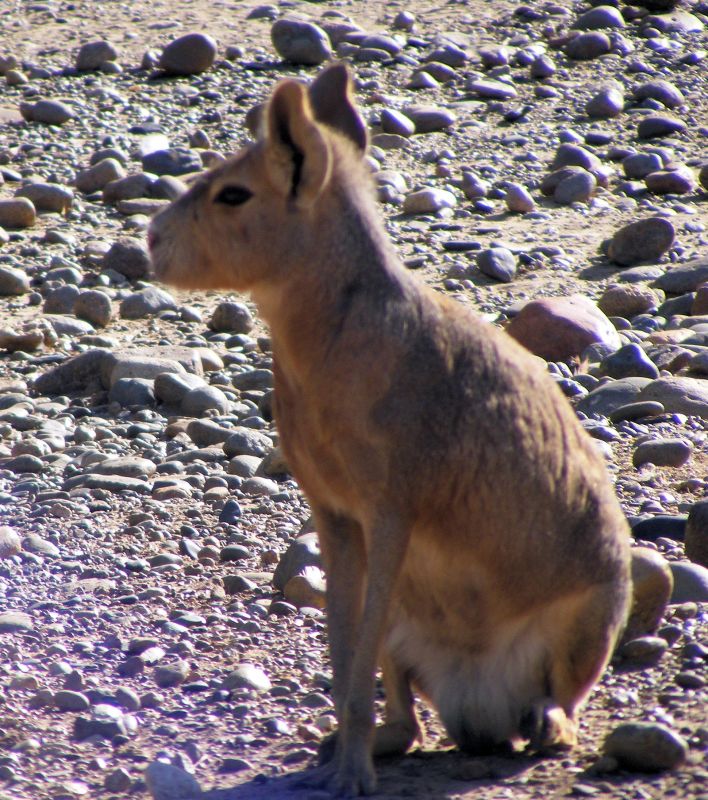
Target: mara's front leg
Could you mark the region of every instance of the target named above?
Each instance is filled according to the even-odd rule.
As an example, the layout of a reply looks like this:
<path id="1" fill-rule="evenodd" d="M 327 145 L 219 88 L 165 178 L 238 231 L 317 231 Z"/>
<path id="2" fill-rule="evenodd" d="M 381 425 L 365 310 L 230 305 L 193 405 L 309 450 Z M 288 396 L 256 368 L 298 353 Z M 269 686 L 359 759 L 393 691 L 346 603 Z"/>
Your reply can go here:
<path id="1" fill-rule="evenodd" d="M 356 632 L 356 639 L 350 667 L 348 671 L 348 687 L 338 711 L 339 731 L 333 764 L 334 774 L 330 786 L 339 795 L 351 797 L 373 792 L 376 784 L 372 757 L 375 717 L 374 704 L 376 667 L 385 633 L 391 600 L 409 540 L 409 525 L 400 515 L 388 512 L 378 514 L 366 526 L 366 587 L 363 610 Z M 396 691 L 402 691 L 400 682 Z M 336 596 L 336 586 L 331 593 Z"/>

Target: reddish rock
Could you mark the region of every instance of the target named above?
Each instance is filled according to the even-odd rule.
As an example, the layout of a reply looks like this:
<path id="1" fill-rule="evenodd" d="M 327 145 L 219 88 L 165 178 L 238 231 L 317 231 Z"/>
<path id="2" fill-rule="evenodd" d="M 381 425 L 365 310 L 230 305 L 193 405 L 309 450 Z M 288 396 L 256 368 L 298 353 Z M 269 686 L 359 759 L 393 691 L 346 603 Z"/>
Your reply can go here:
<path id="1" fill-rule="evenodd" d="M 533 353 L 549 361 L 561 361 L 581 354 L 587 346 L 598 341 L 617 349 L 620 345 L 619 335 L 605 314 L 590 300 L 581 296 L 549 298 L 530 302 L 511 321 L 506 329 L 509 334 Z"/>

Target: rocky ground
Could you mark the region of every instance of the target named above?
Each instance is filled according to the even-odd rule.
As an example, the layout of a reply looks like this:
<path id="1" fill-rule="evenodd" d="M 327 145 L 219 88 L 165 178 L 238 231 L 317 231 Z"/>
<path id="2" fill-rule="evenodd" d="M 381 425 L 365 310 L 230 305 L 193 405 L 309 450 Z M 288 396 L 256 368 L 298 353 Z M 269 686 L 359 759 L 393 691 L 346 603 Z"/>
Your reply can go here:
<path id="1" fill-rule="evenodd" d="M 371 159 L 383 214 L 406 264 L 434 287 L 474 307 L 541 355 L 603 451 L 636 541 L 669 561 L 675 590 L 657 633 L 625 643 L 589 701 L 577 751 L 558 759 L 463 756 L 448 747 L 432 712 L 420 706 L 428 741 L 411 755 L 380 764 L 380 796 L 432 798 L 707 798 L 706 615 L 708 596 L 708 227 L 708 4 L 654 0 L 638 6 L 570 2 L 284 2 L 273 6 L 246 2 L 22 2 L 0 7 L 0 374 L 0 798 L 18 800 L 81 798 L 325 798 L 325 793 L 293 785 L 315 759 L 318 741 L 333 725 L 323 618 L 323 581 L 306 503 L 280 458 L 270 413 L 271 365 L 268 337 L 246 298 L 172 293 L 151 283 L 144 236 L 150 214 L 181 193 L 189 175 L 235 151 L 248 138 L 246 114 L 283 75 L 310 78 L 332 53 L 350 61 L 372 137 Z"/>

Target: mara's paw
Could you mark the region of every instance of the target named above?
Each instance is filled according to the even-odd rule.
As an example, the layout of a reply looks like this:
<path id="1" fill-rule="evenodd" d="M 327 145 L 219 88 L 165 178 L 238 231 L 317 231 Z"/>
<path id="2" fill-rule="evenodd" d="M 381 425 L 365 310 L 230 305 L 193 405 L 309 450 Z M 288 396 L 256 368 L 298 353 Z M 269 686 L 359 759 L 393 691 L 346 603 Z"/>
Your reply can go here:
<path id="1" fill-rule="evenodd" d="M 577 744 L 577 727 L 575 722 L 567 717 L 564 711 L 550 699 L 543 699 L 533 703 L 523 716 L 520 728 L 522 736 L 529 741 L 529 749 L 536 752 L 554 752 L 572 749 Z"/>
<path id="2" fill-rule="evenodd" d="M 297 779 L 295 786 L 300 788 L 315 789 L 324 789 L 330 791 L 335 798 L 353 798 L 372 794 L 376 787 L 376 776 L 372 765 L 364 765 L 360 768 L 352 764 L 340 764 L 335 761 L 331 761 L 325 765 L 316 767 Z"/>

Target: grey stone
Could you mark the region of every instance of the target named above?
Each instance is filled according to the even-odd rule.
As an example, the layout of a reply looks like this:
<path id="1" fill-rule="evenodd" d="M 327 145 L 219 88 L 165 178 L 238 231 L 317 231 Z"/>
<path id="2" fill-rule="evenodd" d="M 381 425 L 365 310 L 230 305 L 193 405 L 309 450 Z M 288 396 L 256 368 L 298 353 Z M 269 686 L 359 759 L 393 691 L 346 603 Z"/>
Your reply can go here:
<path id="1" fill-rule="evenodd" d="M 402 113 L 394 109 L 383 109 L 381 113 L 380 122 L 381 129 L 384 133 L 400 135 L 406 137 L 412 136 L 416 131 L 415 125 L 409 117 Z"/>
<path id="2" fill-rule="evenodd" d="M 119 476 L 142 479 L 149 477 L 155 473 L 156 469 L 156 464 L 149 459 L 131 456 L 109 458 L 102 462 L 91 466 L 90 470 L 92 474 Z"/>
<path id="3" fill-rule="evenodd" d="M 57 709 L 61 711 L 80 712 L 88 710 L 91 704 L 89 698 L 84 694 L 80 692 L 67 690 L 58 690 L 54 695 L 54 704 Z"/>
<path id="4" fill-rule="evenodd" d="M 597 181 L 592 173 L 583 170 L 564 178 L 559 182 L 554 191 L 553 196 L 554 201 L 562 206 L 576 202 L 587 202 L 594 193 L 597 186 Z"/>
<path id="5" fill-rule="evenodd" d="M 145 171 L 161 176 L 165 175 L 178 176 L 202 171 L 203 167 L 200 155 L 197 151 L 185 147 L 177 146 L 150 152 L 142 155 L 142 166 Z"/>
<path id="6" fill-rule="evenodd" d="M 511 251 L 502 247 L 494 247 L 480 251 L 477 257 L 477 265 L 482 273 L 497 280 L 507 283 L 513 280 L 516 273 L 516 259 Z"/>
<path id="7" fill-rule="evenodd" d="M 69 315 L 46 314 L 45 319 L 52 327 L 58 336 L 79 336 L 94 333 L 94 328 L 88 321 L 82 320 Z"/>
<path id="8" fill-rule="evenodd" d="M 208 420 L 195 419 L 191 421 L 187 427 L 187 434 L 198 447 L 203 447 L 218 444 L 222 444 L 233 432 L 233 428 L 227 428 L 214 421 Z"/>
<path id="9" fill-rule="evenodd" d="M 672 294 L 681 294 L 697 290 L 701 284 L 708 282 L 708 258 L 698 258 L 677 266 L 672 267 L 655 280 L 654 286 Z"/>
<path id="10" fill-rule="evenodd" d="M 255 475 L 261 462 L 261 458 L 257 456 L 239 455 L 231 459 L 228 469 L 228 473 L 234 475 L 244 478 L 249 478 Z"/>
<path id="11" fill-rule="evenodd" d="M 145 782 L 152 796 L 152 800 L 197 800 L 202 797 L 202 791 L 195 777 L 181 768 L 159 761 L 153 761 L 143 773 Z"/>
<path id="12" fill-rule="evenodd" d="M 611 422 L 616 423 L 621 421 L 639 419 L 661 415 L 665 413 L 664 407 L 661 403 L 653 401 L 629 403 L 617 408 L 608 415 Z"/>
<path id="13" fill-rule="evenodd" d="M 163 688 L 170 688 L 178 686 L 184 683 L 188 678 L 191 673 L 191 666 L 185 661 L 179 660 L 174 663 L 155 667 L 153 674 L 154 680 L 158 687 Z"/>
<path id="14" fill-rule="evenodd" d="M 638 444 L 633 453 L 632 463 L 636 467 L 649 463 L 659 466 L 665 466 L 676 467 L 681 466 L 689 460 L 693 451 L 693 444 L 687 439 L 657 439 Z"/>
<path id="15" fill-rule="evenodd" d="M 123 300 L 120 305 L 120 316 L 125 319 L 140 319 L 156 314 L 161 311 L 176 308 L 177 304 L 173 296 L 165 290 L 154 287 L 148 287 L 130 295 Z"/>
<path id="16" fill-rule="evenodd" d="M 659 662 L 668 649 L 668 644 L 663 638 L 652 636 L 643 636 L 627 641 L 620 647 L 619 654 L 625 662 L 629 662 L 633 665 L 642 667 L 653 666 Z"/>
<path id="17" fill-rule="evenodd" d="M 189 391 L 198 387 L 206 385 L 204 379 L 198 375 L 188 374 L 182 374 L 171 372 L 161 372 L 155 376 L 155 381 L 154 388 L 157 399 L 169 405 L 178 405 Z"/>
<path id="18" fill-rule="evenodd" d="M 499 100 L 507 100 L 517 97 L 517 89 L 510 83 L 492 79 L 482 79 L 474 79 L 465 83 L 465 89 L 469 92 L 481 98 Z"/>
<path id="19" fill-rule="evenodd" d="M 81 171 L 76 175 L 75 184 L 79 191 L 89 194 L 103 189 L 110 183 L 121 179 L 125 177 L 125 170 L 121 163 L 113 158 L 107 158 L 98 162 L 87 169 Z"/>
<path id="20" fill-rule="evenodd" d="M 116 240 L 111 246 L 103 258 L 102 267 L 105 271 L 114 270 L 129 279 L 138 279 L 143 278 L 150 274 L 151 264 L 147 248 L 143 240 L 130 237 L 123 237 Z"/>
<path id="21" fill-rule="evenodd" d="M 275 21 L 271 28 L 271 39 L 276 52 L 285 60 L 294 64 L 311 65 L 318 65 L 330 58 L 332 54 L 330 40 L 323 29 L 312 23 L 294 19 L 284 18 Z"/>
<path id="22" fill-rule="evenodd" d="M 230 402 L 223 392 L 215 386 L 210 386 L 206 385 L 195 388 L 186 393 L 181 402 L 180 409 L 185 415 L 198 417 L 208 410 L 215 410 L 223 414 L 228 412 L 230 408 Z"/>
<path id="23" fill-rule="evenodd" d="M 33 384 L 33 388 L 40 394 L 45 395 L 60 394 L 88 389 L 99 389 L 101 384 L 100 373 L 104 360 L 109 353 L 105 350 L 90 350 L 52 368 L 37 377 Z"/>
<path id="24" fill-rule="evenodd" d="M 0 633 L 12 633 L 30 631 L 34 629 L 34 623 L 30 615 L 24 612 L 9 610 L 11 611 L 0 612 Z"/>
<path id="25" fill-rule="evenodd" d="M 116 48 L 109 42 L 105 40 L 97 40 L 99 41 L 88 42 L 82 45 L 79 50 L 75 64 L 77 70 L 82 71 L 92 71 L 99 70 L 105 62 L 115 61 L 118 56 Z"/>
<path id="26" fill-rule="evenodd" d="M 679 735 L 667 727 L 656 723 L 635 722 L 621 724 L 608 735 L 603 744 L 604 754 L 617 760 L 622 768 L 633 771 L 648 772 L 657 772 L 675 769 L 685 761 L 688 751 L 688 745 Z"/>
<path id="27" fill-rule="evenodd" d="M 248 308 L 244 303 L 230 301 L 220 302 L 215 309 L 208 325 L 211 330 L 219 332 L 228 332 L 236 334 L 243 333 L 249 333 L 253 327 L 254 323 L 252 315 Z"/>
<path id="28" fill-rule="evenodd" d="M 624 97 L 622 92 L 618 88 L 612 87 L 606 87 L 597 92 L 586 104 L 585 109 L 588 116 L 601 119 L 616 117 L 623 110 L 624 104 Z"/>
<path id="29" fill-rule="evenodd" d="M 509 211 L 519 213 L 527 213 L 532 211 L 536 208 L 536 204 L 526 187 L 520 184 L 512 183 L 506 186 L 505 202 Z"/>
<path id="30" fill-rule="evenodd" d="M 128 730 L 123 712 L 115 706 L 103 703 L 93 706 L 91 718 L 77 717 L 74 722 L 74 736 L 77 740 L 82 741 L 94 736 L 110 739 L 118 735 L 126 735 Z"/>
<path id="31" fill-rule="evenodd" d="M 0 199 L 0 226 L 10 229 L 19 229 L 31 227 L 36 223 L 36 210 L 34 205 L 27 197 L 16 197 L 12 199 Z"/>
<path id="32" fill-rule="evenodd" d="M 174 75 L 189 75 L 202 73 L 210 68 L 214 63 L 217 52 L 217 45 L 213 38 L 203 33 L 188 33 L 170 42 L 163 51 L 158 62 L 158 66 L 169 74 Z"/>
<path id="33" fill-rule="evenodd" d="M 112 302 L 110 298 L 103 292 L 96 290 L 85 290 L 80 293 L 75 302 L 73 310 L 75 315 L 80 318 L 86 320 L 95 326 L 104 327 L 109 324 L 114 314 Z"/>
<path id="34" fill-rule="evenodd" d="M 8 526 L 0 526 L 0 560 L 10 558 L 20 554 L 22 550 L 22 544 L 19 534 L 12 528 Z"/>
<path id="35" fill-rule="evenodd" d="M 406 106 L 404 110 L 405 115 L 412 121 L 415 127 L 416 133 L 428 133 L 445 130 L 451 127 L 456 120 L 455 114 L 447 109 L 431 106 L 423 106 L 413 105 L 411 106 Z"/>
<path id="36" fill-rule="evenodd" d="M 708 420 L 708 381 L 696 378 L 686 377 L 666 377 L 655 380 L 644 386 L 635 399 L 640 400 L 654 400 L 662 403 L 668 413 L 679 413 L 698 416 Z"/>
<path id="37" fill-rule="evenodd" d="M 651 379 L 630 377 L 619 380 L 612 381 L 596 388 L 578 402 L 577 409 L 588 415 L 607 416 L 619 408 L 637 400 L 642 389 L 652 383 Z"/>
<path id="38" fill-rule="evenodd" d="M 676 108 L 681 106 L 685 101 L 683 94 L 674 84 L 664 80 L 658 79 L 645 82 L 637 87 L 634 92 L 634 99 L 640 102 L 648 98 L 654 99 L 669 108 Z"/>
<path id="39" fill-rule="evenodd" d="M 273 584 L 276 589 L 282 591 L 287 583 L 295 576 L 302 573 L 305 568 L 312 566 L 322 568 L 319 540 L 315 532 L 301 534 L 290 544 L 279 560 L 273 575 Z"/>
<path id="40" fill-rule="evenodd" d="M 697 186 L 695 175 L 688 167 L 679 167 L 668 170 L 660 170 L 646 175 L 645 182 L 648 190 L 655 194 L 687 194 L 693 192 Z"/>
<path id="41" fill-rule="evenodd" d="M 708 567 L 708 500 L 695 502 L 689 511 L 685 532 L 685 554 L 687 558 L 704 568 Z"/>
<path id="42" fill-rule="evenodd" d="M 605 34 L 600 32 L 593 31 L 578 35 L 565 45 L 565 52 L 568 57 L 575 60 L 590 60 L 610 52 L 612 45 L 610 38 Z"/>
<path id="43" fill-rule="evenodd" d="M 14 268 L 6 266 L 0 266 L 0 296 L 18 296 L 26 293 L 30 291 L 30 282 L 28 277 L 24 271 Z"/>
<path id="44" fill-rule="evenodd" d="M 67 284 L 51 291 L 47 294 L 44 304 L 43 309 L 46 314 L 69 314 L 73 313 L 75 305 L 81 291 L 75 285 Z"/>
<path id="45" fill-rule="evenodd" d="M 116 402 L 125 407 L 155 406 L 155 398 L 153 386 L 153 382 L 149 380 L 137 378 L 121 378 L 114 382 L 109 391 L 109 401 Z"/>
<path id="46" fill-rule="evenodd" d="M 43 123 L 53 125 L 62 125 L 74 118 L 74 113 L 68 105 L 58 100 L 42 99 L 34 103 L 20 103 L 20 112 L 25 120 Z"/>
<path id="47" fill-rule="evenodd" d="M 631 179 L 643 179 L 649 174 L 657 171 L 661 169 L 663 165 L 662 158 L 656 153 L 635 153 L 626 157 L 622 162 L 622 166 L 626 176 Z"/>
<path id="48" fill-rule="evenodd" d="M 625 27 L 624 19 L 618 8 L 608 5 L 600 5 L 591 9 L 580 15 L 573 25 L 574 28 L 582 30 L 594 30 L 606 28 L 621 28 Z"/>
<path id="49" fill-rule="evenodd" d="M 699 564 L 679 561 L 669 562 L 674 578 L 674 586 L 670 602 L 676 604 L 690 602 L 703 603 L 708 602 L 708 568 Z"/>
<path id="50" fill-rule="evenodd" d="M 221 688 L 230 691 L 241 689 L 248 689 L 260 692 L 266 692 L 270 690 L 272 686 L 271 681 L 263 670 L 259 667 L 250 663 L 242 663 L 230 672 L 222 682 Z"/>
<path id="51" fill-rule="evenodd" d="M 687 128 L 686 123 L 681 119 L 664 114 L 654 114 L 643 117 L 640 121 L 637 128 L 637 136 L 641 139 L 646 139 L 664 137 L 685 132 Z"/>
<path id="52" fill-rule="evenodd" d="M 268 436 L 250 428 L 242 427 L 237 427 L 225 442 L 223 448 L 226 455 L 230 458 L 240 455 L 246 455 L 264 457 L 273 447 L 273 442 Z"/>
<path id="53" fill-rule="evenodd" d="M 175 358 L 170 358 L 168 354 L 163 357 L 149 355 L 149 353 L 144 355 L 139 351 L 116 351 L 108 354 L 101 366 L 101 378 L 103 385 L 110 389 L 118 380 L 126 378 L 137 378 L 152 381 L 159 375 L 163 373 L 176 373 L 181 376 L 191 367 L 196 372 L 197 359 L 191 362 L 180 361 Z"/>
<path id="54" fill-rule="evenodd" d="M 671 222 L 663 217 L 655 216 L 628 224 L 619 229 L 613 236 L 608 247 L 608 257 L 611 261 L 626 266 L 634 265 L 643 261 L 655 261 L 668 251 L 675 239 L 675 231 Z"/>
<path id="55" fill-rule="evenodd" d="M 277 482 L 263 477 L 257 476 L 245 480 L 241 487 L 241 491 L 252 496 L 272 496 L 280 492 L 280 488 Z"/>
<path id="56" fill-rule="evenodd" d="M 659 371 L 640 346 L 635 343 L 631 343 L 622 347 L 602 360 L 600 367 L 603 374 L 616 379 L 631 377 L 640 377 L 653 379 L 659 377 Z"/>
<path id="57" fill-rule="evenodd" d="M 402 211 L 406 214 L 434 214 L 445 208 L 451 208 L 456 205 L 456 201 L 455 197 L 451 192 L 433 187 L 426 187 L 406 195 Z"/>
<path id="58" fill-rule="evenodd" d="M 150 195 L 151 187 L 156 179 L 144 173 L 138 173 L 113 180 L 104 186 L 102 195 L 104 203 L 116 203 L 120 201 L 146 197 Z"/>
<path id="59" fill-rule="evenodd" d="M 65 491 L 70 491 L 77 488 L 88 489 L 98 489 L 113 493 L 119 493 L 123 491 L 129 491 L 141 494 L 149 494 L 151 490 L 150 484 L 145 481 L 139 479 L 113 475 L 109 476 L 95 474 L 91 474 L 81 475 L 70 478 L 63 483 L 62 488 Z"/>

